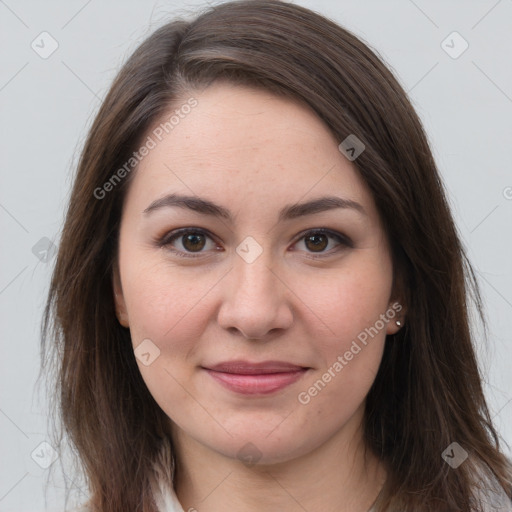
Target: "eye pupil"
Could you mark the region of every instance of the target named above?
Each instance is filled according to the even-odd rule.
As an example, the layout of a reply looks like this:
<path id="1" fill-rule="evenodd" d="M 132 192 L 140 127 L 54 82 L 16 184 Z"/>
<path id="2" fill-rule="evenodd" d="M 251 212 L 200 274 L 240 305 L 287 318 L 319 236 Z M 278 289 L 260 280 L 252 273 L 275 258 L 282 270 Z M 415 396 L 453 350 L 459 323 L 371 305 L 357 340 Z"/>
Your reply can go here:
<path id="1" fill-rule="evenodd" d="M 204 235 L 195 233 L 197 234 L 190 234 L 183 236 L 183 246 L 188 250 L 194 251 L 195 250 L 201 250 L 205 244 Z"/>
<path id="2" fill-rule="evenodd" d="M 314 234 L 307 237 L 306 238 L 306 246 L 310 242 L 314 243 L 313 244 L 313 251 L 318 252 L 319 252 L 325 249 L 327 245 L 328 244 L 326 235 L 322 234 Z M 310 248 L 311 249 L 312 248 L 308 246 L 308 248 Z M 324 240 L 319 240 L 319 239 L 323 239 Z"/>
<path id="3" fill-rule="evenodd" d="M 170 232 L 169 236 L 164 236 L 158 243 L 159 248 L 167 246 L 173 247 L 174 242 L 180 239 L 182 247 L 181 251 L 179 248 L 171 249 L 172 252 L 176 253 L 180 256 L 185 256 L 194 257 L 196 252 L 197 256 L 207 255 L 208 251 L 204 251 L 207 239 L 212 237 L 208 234 L 199 230 L 187 230 L 183 229 L 174 234 Z M 317 231 L 309 231 L 309 233 L 303 233 L 300 241 L 305 244 L 307 251 L 320 254 L 312 257 L 320 257 L 327 256 L 334 251 L 325 252 L 329 245 L 329 239 L 337 239 L 339 247 L 353 247 L 350 241 L 346 241 L 343 237 L 330 231 L 321 230 Z"/>

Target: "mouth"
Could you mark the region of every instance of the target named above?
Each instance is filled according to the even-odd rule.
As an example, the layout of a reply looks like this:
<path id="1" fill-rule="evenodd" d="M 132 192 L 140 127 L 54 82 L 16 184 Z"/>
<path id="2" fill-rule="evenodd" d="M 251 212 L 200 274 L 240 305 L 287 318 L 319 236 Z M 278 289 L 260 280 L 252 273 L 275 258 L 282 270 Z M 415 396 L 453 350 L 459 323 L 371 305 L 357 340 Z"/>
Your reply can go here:
<path id="1" fill-rule="evenodd" d="M 269 361 L 258 363 L 254 363 L 243 361 L 228 361 L 209 367 L 202 367 L 209 375 L 213 379 L 224 387 L 236 393 L 247 395 L 265 395 L 274 393 L 287 387 L 302 378 L 310 368 L 301 366 L 286 362 L 278 361 Z"/>

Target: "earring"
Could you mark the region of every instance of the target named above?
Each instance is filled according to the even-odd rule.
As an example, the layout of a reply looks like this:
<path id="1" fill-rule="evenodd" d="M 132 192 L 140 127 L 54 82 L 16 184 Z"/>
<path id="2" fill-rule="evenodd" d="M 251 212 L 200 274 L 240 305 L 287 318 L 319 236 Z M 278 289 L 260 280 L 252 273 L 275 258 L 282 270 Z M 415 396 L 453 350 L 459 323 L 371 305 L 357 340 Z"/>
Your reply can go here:
<path id="1" fill-rule="evenodd" d="M 399 320 L 398 321 L 397 319 L 396 324 L 399 328 L 402 324 L 403 323 Z"/>

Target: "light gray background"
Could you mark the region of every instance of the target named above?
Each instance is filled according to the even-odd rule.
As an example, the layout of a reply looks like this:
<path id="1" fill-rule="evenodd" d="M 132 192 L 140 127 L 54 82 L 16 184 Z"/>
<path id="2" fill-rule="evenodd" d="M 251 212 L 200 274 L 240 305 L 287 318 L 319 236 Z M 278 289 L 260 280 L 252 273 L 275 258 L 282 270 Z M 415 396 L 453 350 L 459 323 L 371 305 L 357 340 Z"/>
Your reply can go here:
<path id="1" fill-rule="evenodd" d="M 39 366 L 39 325 L 54 259 L 49 252 L 47 262 L 40 260 L 45 254 L 32 248 L 45 236 L 57 245 L 70 185 L 70 171 L 76 160 L 88 127 L 119 66 L 148 34 L 177 14 L 194 13 L 194 7 L 207 5 L 203 2 L 182 1 L 166 2 L 76 0 L 44 1 L 0 0 L 0 88 L 1 164 L 0 213 L 2 252 L 0 271 L 0 299 L 2 330 L 0 369 L 0 512 L 20 512 L 50 510 L 63 511 L 60 481 L 54 481 L 49 488 L 47 509 L 44 504 L 44 485 L 49 471 L 36 464 L 39 443 L 48 440 L 45 397 L 35 387 Z M 295 2 L 331 17 L 360 36 L 383 57 L 406 89 L 424 123 L 449 194 L 458 226 L 482 286 L 490 327 L 490 344 L 479 348 L 479 355 L 485 370 L 486 391 L 497 428 L 509 444 L 512 440 L 512 345 L 512 245 L 510 224 L 512 219 L 512 123 L 512 0 L 432 1 L 423 0 L 369 1 L 302 0 Z M 30 46 L 43 30 L 49 32 L 60 46 L 48 59 L 42 59 Z M 440 44 L 452 31 L 458 31 L 470 47 L 456 59 L 449 56 Z M 459 41 L 448 39 L 453 52 L 461 48 Z"/>

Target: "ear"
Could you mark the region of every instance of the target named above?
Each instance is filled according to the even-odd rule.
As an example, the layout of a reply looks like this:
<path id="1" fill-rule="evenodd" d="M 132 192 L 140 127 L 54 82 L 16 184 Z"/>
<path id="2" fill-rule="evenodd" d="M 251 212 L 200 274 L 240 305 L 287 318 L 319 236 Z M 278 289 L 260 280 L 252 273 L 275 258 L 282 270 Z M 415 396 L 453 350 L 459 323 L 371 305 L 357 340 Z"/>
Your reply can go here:
<path id="1" fill-rule="evenodd" d="M 409 296 L 408 289 L 409 291 L 405 275 L 405 271 L 397 271 L 397 267 L 401 270 L 405 268 L 405 257 L 402 251 L 398 251 L 398 263 L 394 262 L 393 282 L 391 295 L 386 314 L 389 320 L 386 329 L 386 334 L 394 335 L 401 329 L 402 329 L 406 320 L 407 312 L 407 305 Z"/>
<path id="2" fill-rule="evenodd" d="M 386 314 L 389 320 L 387 324 L 386 330 L 386 334 L 392 335 L 397 333 L 401 329 L 403 328 L 406 316 L 407 309 L 400 299 L 390 301 Z"/>
<path id="3" fill-rule="evenodd" d="M 128 316 L 120 279 L 120 272 L 117 263 L 115 261 L 113 270 L 112 279 L 114 299 L 115 306 L 117 319 L 122 326 L 128 328 L 129 326 Z"/>

